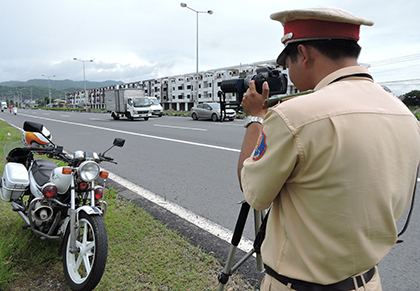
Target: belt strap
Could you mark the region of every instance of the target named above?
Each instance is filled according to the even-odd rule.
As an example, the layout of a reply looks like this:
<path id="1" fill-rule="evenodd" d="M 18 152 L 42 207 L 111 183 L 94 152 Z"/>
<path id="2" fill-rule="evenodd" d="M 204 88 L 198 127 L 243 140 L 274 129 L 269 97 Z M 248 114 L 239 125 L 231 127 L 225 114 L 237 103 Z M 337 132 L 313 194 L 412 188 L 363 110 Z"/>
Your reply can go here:
<path id="1" fill-rule="evenodd" d="M 291 284 L 290 288 L 299 291 L 345 291 L 354 290 L 355 288 L 354 282 L 352 277 L 346 279 L 339 282 L 333 284 L 325 285 L 315 283 L 289 278 L 285 276 L 279 274 L 271 268 L 269 266 L 265 265 L 266 274 L 270 275 L 283 284 L 287 286 Z M 359 276 L 355 277 L 358 287 L 363 286 L 363 282 L 362 275 L 366 284 L 371 280 L 375 273 L 375 266 L 373 268 Z"/>

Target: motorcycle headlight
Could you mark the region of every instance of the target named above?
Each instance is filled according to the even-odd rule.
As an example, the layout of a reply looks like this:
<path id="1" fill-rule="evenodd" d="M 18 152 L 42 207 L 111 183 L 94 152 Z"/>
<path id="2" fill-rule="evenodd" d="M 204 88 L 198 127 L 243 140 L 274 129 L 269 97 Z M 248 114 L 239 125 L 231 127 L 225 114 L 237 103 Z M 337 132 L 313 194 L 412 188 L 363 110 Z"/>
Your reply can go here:
<path id="1" fill-rule="evenodd" d="M 79 167 L 78 168 L 78 172 L 79 176 L 82 180 L 86 182 L 90 182 L 94 180 L 99 176 L 100 170 L 99 165 L 96 163 L 92 161 L 86 161 L 82 163 L 81 163 Z"/>

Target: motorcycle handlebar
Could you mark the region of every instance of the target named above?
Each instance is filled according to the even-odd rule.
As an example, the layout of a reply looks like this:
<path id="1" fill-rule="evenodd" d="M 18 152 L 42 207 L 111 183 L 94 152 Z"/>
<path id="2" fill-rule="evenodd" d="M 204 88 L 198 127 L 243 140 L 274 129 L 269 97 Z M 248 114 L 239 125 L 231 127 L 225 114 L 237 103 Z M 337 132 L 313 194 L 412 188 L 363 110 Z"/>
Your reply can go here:
<path id="1" fill-rule="evenodd" d="M 73 164 L 77 162 L 71 158 L 64 153 L 63 148 L 62 146 L 48 147 L 47 148 L 34 146 L 25 146 L 24 145 L 23 150 L 29 152 L 31 151 L 39 153 L 51 154 L 55 156 L 57 158 L 61 160 L 70 164 Z M 108 157 L 100 154 L 99 156 L 101 162 L 104 161 L 112 163 L 117 164 L 112 157 Z"/>
<path id="2" fill-rule="evenodd" d="M 118 163 L 113 161 L 115 160 L 111 157 L 108 157 L 101 155 L 100 156 L 101 161 L 105 161 L 110 162 L 116 164 Z"/>
<path id="3" fill-rule="evenodd" d="M 45 147 L 29 146 L 24 146 L 23 149 L 24 151 L 28 151 L 28 152 L 32 151 L 37 153 L 50 154 L 51 154 L 57 158 L 64 161 L 68 163 L 70 163 L 72 159 L 66 155 L 63 151 L 63 147 L 61 146 L 49 147 L 43 148 Z"/>
<path id="4" fill-rule="evenodd" d="M 25 151 L 33 151 L 38 152 L 47 153 L 55 151 L 55 148 L 45 148 L 33 146 L 24 146 L 23 149 Z"/>

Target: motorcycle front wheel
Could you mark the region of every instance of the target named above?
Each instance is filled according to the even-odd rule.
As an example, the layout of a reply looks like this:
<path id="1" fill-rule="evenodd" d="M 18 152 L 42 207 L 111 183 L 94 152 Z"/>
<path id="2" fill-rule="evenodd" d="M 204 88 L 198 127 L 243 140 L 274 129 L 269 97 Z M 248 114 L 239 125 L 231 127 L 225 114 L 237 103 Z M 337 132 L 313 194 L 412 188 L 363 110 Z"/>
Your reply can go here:
<path id="1" fill-rule="evenodd" d="M 99 282 L 104 272 L 107 259 L 108 248 L 107 233 L 102 217 L 97 215 L 91 216 L 82 211 L 79 213 L 79 226 L 76 230 L 76 248 L 78 250 L 74 254 L 70 252 L 70 226 L 67 227 L 66 234 L 64 238 L 63 261 L 64 273 L 68 284 L 72 290 L 93 290 Z"/>

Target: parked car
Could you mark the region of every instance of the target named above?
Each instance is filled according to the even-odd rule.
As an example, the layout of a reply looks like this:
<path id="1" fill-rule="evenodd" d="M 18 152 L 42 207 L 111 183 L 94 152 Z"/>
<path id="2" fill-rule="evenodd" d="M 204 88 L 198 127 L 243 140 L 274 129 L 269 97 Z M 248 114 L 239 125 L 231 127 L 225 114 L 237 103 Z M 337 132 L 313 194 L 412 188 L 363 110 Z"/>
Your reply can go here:
<path id="1" fill-rule="evenodd" d="M 210 119 L 213 121 L 217 121 L 221 119 L 222 114 L 220 108 L 220 103 L 203 103 L 198 105 L 191 108 L 191 116 L 194 120 L 198 120 L 199 118 L 206 119 Z M 226 109 L 226 116 L 224 116 L 223 120 L 227 118 L 231 121 L 232 121 L 236 118 L 236 114 L 235 110 L 231 109 Z"/>
<path id="2" fill-rule="evenodd" d="M 152 112 L 152 115 L 156 115 L 160 117 L 163 115 L 163 109 L 161 105 L 157 99 L 156 97 L 148 97 L 148 98 L 150 102 L 150 108 Z"/>

